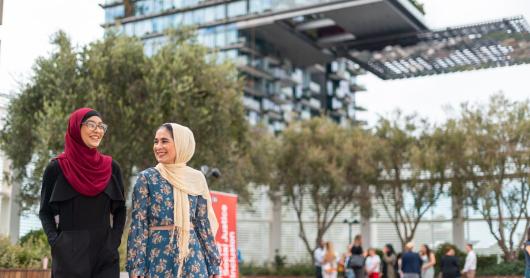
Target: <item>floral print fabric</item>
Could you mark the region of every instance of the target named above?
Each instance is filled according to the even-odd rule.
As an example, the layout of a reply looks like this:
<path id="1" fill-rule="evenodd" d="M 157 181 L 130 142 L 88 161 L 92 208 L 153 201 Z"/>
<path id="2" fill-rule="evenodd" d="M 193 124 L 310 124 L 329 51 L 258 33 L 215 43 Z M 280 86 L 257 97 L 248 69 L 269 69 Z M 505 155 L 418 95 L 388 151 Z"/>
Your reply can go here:
<path id="1" fill-rule="evenodd" d="M 150 230 L 149 227 L 173 225 L 173 188 L 169 182 L 163 178 L 155 168 L 149 168 L 139 174 L 132 194 L 132 220 L 128 238 L 126 270 L 133 275 L 149 277 L 178 277 L 178 260 L 177 233 L 172 231 L 164 230 Z M 184 262 L 182 277 L 206 277 L 219 273 L 220 257 L 208 219 L 207 201 L 200 196 L 189 196 L 191 225 L 189 247 L 191 252 Z"/>

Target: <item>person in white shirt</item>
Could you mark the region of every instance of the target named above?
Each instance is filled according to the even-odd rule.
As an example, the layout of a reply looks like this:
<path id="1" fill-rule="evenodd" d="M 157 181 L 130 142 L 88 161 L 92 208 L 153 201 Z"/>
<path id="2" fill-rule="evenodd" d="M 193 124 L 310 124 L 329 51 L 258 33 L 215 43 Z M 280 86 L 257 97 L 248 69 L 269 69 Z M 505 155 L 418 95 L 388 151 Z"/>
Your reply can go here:
<path id="1" fill-rule="evenodd" d="M 477 257 L 474 251 L 473 252 L 473 248 L 472 244 L 467 243 L 469 244 L 466 244 L 466 248 L 467 254 L 464 267 L 462 271 L 462 273 L 466 275 L 467 278 L 475 278 L 476 269 L 477 265 Z"/>
<path id="2" fill-rule="evenodd" d="M 316 277 L 318 278 L 322 278 L 322 263 L 324 258 L 325 250 L 324 242 L 321 240 L 319 241 L 319 245 L 317 248 L 314 252 L 314 262 L 316 273 Z"/>
<path id="3" fill-rule="evenodd" d="M 380 257 L 376 254 L 376 250 L 374 248 L 370 248 L 369 250 L 368 248 L 368 255 L 366 259 L 365 266 L 365 268 L 369 278 L 379 278 L 379 276 L 381 265 L 381 261 Z"/>

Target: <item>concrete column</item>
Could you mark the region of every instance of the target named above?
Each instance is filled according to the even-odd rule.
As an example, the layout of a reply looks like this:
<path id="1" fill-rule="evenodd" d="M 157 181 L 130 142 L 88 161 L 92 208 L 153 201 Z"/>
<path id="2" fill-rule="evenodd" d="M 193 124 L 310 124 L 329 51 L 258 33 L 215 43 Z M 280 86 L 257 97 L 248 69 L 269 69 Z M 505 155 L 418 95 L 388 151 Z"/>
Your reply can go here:
<path id="1" fill-rule="evenodd" d="M 9 233 L 10 239 L 12 243 L 16 243 L 19 239 L 20 221 L 20 210 L 19 197 L 20 183 L 16 182 L 11 185 L 11 196 L 9 202 L 10 202 L 9 217 Z"/>
<path id="2" fill-rule="evenodd" d="M 362 243 L 363 248 L 366 249 L 372 246 L 372 230 L 371 226 L 370 219 L 369 217 L 364 217 L 364 215 L 361 219 L 360 223 L 361 227 Z"/>
<path id="3" fill-rule="evenodd" d="M 458 194 L 453 193 L 451 197 L 452 199 L 452 228 L 453 244 L 457 246 L 459 249 L 464 250 L 465 244 L 464 208 L 464 201 L 462 197 Z"/>
<path id="4" fill-rule="evenodd" d="M 279 250 L 279 253 L 282 254 L 281 244 L 282 212 L 282 203 L 281 194 L 275 194 L 271 199 L 272 207 L 271 224 L 270 229 L 269 244 L 270 248 L 268 253 L 268 260 L 272 262 L 274 261 L 275 254 L 275 250 Z"/>
<path id="5" fill-rule="evenodd" d="M 9 200 L 8 196 L 4 196 L 0 195 L 0 235 L 5 236 L 9 235 L 9 229 L 8 231 L 9 225 Z"/>

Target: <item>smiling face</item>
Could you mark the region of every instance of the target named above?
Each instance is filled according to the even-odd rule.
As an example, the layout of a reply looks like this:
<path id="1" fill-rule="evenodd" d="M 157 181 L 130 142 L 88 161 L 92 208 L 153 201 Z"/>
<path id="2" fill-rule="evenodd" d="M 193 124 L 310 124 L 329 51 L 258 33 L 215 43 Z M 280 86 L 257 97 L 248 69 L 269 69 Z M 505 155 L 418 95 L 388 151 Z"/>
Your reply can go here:
<path id="1" fill-rule="evenodd" d="M 103 123 L 101 118 L 97 116 L 92 116 L 87 119 L 81 126 L 81 137 L 83 141 L 86 146 L 93 149 L 98 147 L 104 135 L 105 131 L 101 128 L 99 128 Z M 93 122 L 97 126 L 92 131 L 87 124 L 88 122 L 91 126 Z"/>
<path id="2" fill-rule="evenodd" d="M 156 158 L 159 163 L 167 164 L 171 164 L 175 163 L 176 153 L 174 141 L 168 129 L 164 127 L 162 127 L 157 130 L 155 136 L 153 148 L 154 154 Z"/>

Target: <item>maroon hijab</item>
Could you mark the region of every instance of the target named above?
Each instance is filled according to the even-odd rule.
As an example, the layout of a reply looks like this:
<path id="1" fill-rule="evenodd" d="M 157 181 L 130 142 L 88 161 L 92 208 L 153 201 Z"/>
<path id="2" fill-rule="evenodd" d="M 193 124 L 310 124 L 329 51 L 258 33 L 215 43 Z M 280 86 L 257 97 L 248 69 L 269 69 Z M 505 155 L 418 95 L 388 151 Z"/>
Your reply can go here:
<path id="1" fill-rule="evenodd" d="M 57 157 L 59 164 L 64 176 L 70 185 L 79 193 L 86 196 L 95 196 L 102 192 L 106 187 L 111 177 L 112 171 L 112 157 L 102 154 L 96 149 L 92 149 L 86 146 L 81 137 L 81 124 L 83 119 L 87 113 L 94 110 L 89 108 L 80 108 L 72 113 L 69 119 L 67 131 L 65 135 L 65 141 L 64 152 Z"/>

